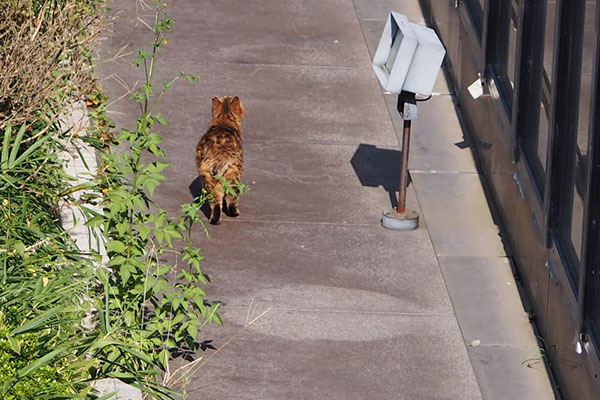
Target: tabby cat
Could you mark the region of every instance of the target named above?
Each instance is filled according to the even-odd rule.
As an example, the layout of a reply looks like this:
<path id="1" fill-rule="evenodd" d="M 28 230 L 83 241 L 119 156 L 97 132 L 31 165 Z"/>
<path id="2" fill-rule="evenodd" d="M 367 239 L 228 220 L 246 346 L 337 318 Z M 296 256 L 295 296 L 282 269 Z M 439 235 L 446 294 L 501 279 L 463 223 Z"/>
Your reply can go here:
<path id="1" fill-rule="evenodd" d="M 215 177 L 221 177 L 229 181 L 235 190 L 243 172 L 242 163 L 243 156 L 242 147 L 242 136 L 241 123 L 244 113 L 244 107 L 238 97 L 226 96 L 222 98 L 213 97 L 212 102 L 212 119 L 207 131 L 200 140 L 196 149 L 196 163 L 199 175 L 203 178 L 205 188 L 210 195 L 209 199 L 211 211 L 210 224 L 220 224 L 223 203 L 225 199 L 224 211 L 226 215 L 234 217 L 239 215 L 238 197 L 228 194 L 224 196 L 223 182 Z"/>

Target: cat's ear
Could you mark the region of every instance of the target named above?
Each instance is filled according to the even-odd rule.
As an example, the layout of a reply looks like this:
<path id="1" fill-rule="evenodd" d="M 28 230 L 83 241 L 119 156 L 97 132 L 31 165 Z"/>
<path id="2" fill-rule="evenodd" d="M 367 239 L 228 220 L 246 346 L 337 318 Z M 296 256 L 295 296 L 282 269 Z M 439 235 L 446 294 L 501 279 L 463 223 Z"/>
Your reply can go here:
<path id="1" fill-rule="evenodd" d="M 222 110 L 223 106 L 223 102 L 219 98 L 215 97 L 213 97 L 212 102 L 212 112 L 213 118 L 217 116 Z"/>
<path id="2" fill-rule="evenodd" d="M 238 116 L 242 117 L 244 113 L 244 109 L 240 100 L 238 96 L 236 96 L 231 100 L 230 107 L 234 114 L 238 115 Z"/>

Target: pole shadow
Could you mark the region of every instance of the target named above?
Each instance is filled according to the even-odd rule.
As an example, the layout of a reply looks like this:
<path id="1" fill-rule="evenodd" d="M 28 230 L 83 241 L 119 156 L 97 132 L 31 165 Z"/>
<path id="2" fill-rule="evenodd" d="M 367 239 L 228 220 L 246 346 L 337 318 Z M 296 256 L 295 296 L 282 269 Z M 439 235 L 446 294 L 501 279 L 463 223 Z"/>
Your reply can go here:
<path id="1" fill-rule="evenodd" d="M 373 187 L 377 187 L 382 186 L 388 194 L 392 208 L 396 208 L 398 204 L 396 191 L 397 192 L 399 188 L 400 167 L 402 156 L 402 152 L 398 150 L 381 149 L 373 145 L 365 144 L 360 144 L 354 154 L 351 160 L 351 164 L 362 186 Z"/>

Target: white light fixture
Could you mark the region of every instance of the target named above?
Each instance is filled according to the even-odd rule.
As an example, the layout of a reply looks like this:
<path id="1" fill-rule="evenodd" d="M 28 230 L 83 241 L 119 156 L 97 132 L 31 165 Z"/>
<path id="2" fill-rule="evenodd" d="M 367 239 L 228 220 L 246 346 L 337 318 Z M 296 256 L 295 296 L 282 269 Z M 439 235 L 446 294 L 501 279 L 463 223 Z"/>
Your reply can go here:
<path id="1" fill-rule="evenodd" d="M 409 22 L 405 15 L 391 11 L 386 23 L 373 60 L 373 68 L 384 90 L 388 92 L 397 93 L 404 91 L 428 96 L 432 92 L 439 70 L 446 52 L 438 37 L 432 29 Z"/>

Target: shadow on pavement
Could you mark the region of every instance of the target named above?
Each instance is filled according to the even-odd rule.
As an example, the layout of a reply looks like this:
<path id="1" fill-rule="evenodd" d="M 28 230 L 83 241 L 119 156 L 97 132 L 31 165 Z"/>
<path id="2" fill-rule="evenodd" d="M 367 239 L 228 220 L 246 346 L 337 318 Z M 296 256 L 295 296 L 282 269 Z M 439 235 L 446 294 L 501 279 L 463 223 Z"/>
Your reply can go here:
<path id="1" fill-rule="evenodd" d="M 201 176 L 197 176 L 192 182 L 189 186 L 189 190 L 195 201 L 202 195 L 202 190 L 204 187 L 204 181 Z M 207 219 L 210 219 L 211 212 L 209 203 L 207 201 L 202 205 L 201 210 Z"/>
<path id="2" fill-rule="evenodd" d="M 397 208 L 397 198 L 396 194 L 399 186 L 399 174 L 402 152 L 397 150 L 382 149 L 373 145 L 365 144 L 360 144 L 354 154 L 351 160 L 351 164 L 362 185 L 369 187 L 377 187 L 382 186 L 389 196 L 392 208 Z"/>

